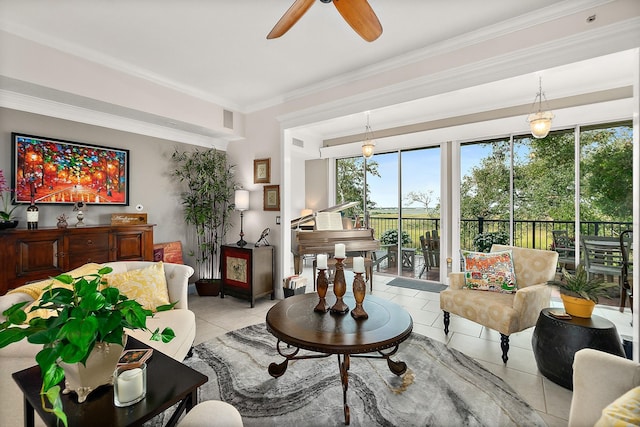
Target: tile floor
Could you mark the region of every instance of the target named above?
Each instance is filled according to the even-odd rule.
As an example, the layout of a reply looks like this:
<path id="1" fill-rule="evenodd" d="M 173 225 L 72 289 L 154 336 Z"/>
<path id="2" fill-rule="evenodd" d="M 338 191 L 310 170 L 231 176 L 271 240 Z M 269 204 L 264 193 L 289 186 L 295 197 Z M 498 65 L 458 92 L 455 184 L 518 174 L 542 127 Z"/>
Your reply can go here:
<path id="1" fill-rule="evenodd" d="M 421 334 L 443 342 L 477 360 L 487 369 L 504 380 L 537 411 L 550 427 L 567 425 L 572 392 L 546 379 L 538 371 L 531 347 L 532 328 L 510 336 L 509 362 L 506 366 L 501 362 L 500 337 L 498 333 L 466 320 L 452 315 L 449 336 L 444 335 L 438 294 L 402 288 L 385 286 L 392 276 L 374 275 L 374 295 L 394 302 L 404 307 L 412 316 L 414 323 L 414 331 Z M 264 322 L 267 311 L 277 302 L 267 297 L 257 300 L 253 310 L 247 301 L 228 296 L 223 299 L 216 297 L 199 297 L 192 288 L 189 295 L 189 307 L 195 312 L 197 325 L 196 344 L 233 330 L 254 324 Z M 632 335 L 630 310 L 621 314 L 615 307 L 597 306 L 594 314 L 607 318 L 616 324 L 619 334 Z M 313 285 L 310 268 L 305 268 L 303 275 L 309 279 L 308 292 L 312 292 Z M 552 298 L 552 306 L 563 306 L 558 298 Z"/>

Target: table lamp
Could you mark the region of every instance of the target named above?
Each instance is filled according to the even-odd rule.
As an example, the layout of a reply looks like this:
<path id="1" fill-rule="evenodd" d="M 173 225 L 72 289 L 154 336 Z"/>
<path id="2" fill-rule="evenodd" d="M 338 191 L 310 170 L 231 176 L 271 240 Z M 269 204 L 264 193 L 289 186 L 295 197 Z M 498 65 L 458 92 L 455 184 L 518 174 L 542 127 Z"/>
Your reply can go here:
<path id="1" fill-rule="evenodd" d="M 236 189 L 235 192 L 235 198 L 234 202 L 236 210 L 240 211 L 241 225 L 240 235 L 240 239 L 237 243 L 237 246 L 243 247 L 248 243 L 242 238 L 244 237 L 243 226 L 243 212 L 249 209 L 249 191 L 242 189 Z"/>

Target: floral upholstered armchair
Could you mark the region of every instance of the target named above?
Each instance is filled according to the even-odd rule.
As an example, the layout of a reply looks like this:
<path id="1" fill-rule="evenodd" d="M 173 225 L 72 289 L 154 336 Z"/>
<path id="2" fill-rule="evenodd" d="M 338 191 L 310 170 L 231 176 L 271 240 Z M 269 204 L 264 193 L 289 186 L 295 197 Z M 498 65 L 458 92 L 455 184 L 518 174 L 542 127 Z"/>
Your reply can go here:
<path id="1" fill-rule="evenodd" d="M 491 253 L 502 251 L 510 251 L 517 290 L 512 293 L 494 292 L 482 290 L 468 289 L 465 285 L 465 272 L 449 274 L 449 288 L 440 293 L 440 307 L 444 313 L 444 326 L 445 334 L 449 333 L 450 312 L 499 332 L 501 336 L 502 359 L 505 364 L 508 359 L 509 335 L 526 329 L 536 324 L 540 311 L 549 306 L 551 289 L 546 283 L 554 279 L 558 260 L 558 253 L 554 251 L 530 249 L 494 244 L 491 249 Z"/>

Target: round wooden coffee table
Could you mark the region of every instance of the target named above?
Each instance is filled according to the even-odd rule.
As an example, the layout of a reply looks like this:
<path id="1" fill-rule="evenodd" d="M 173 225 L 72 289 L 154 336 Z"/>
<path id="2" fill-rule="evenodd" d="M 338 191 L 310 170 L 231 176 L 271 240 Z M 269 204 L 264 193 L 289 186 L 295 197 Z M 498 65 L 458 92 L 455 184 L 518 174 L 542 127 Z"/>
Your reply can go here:
<path id="1" fill-rule="evenodd" d="M 393 374 L 402 375 L 407 369 L 406 363 L 399 361 L 393 361 L 390 357 L 396 353 L 401 342 L 407 339 L 411 333 L 413 324 L 412 319 L 408 312 L 398 305 L 368 294 L 364 301 L 364 308 L 369 315 L 368 319 L 355 319 L 349 314 L 318 313 L 313 311 L 319 299 L 316 292 L 287 298 L 271 308 L 266 317 L 266 328 L 278 339 L 277 352 L 286 359 L 280 363 L 272 363 L 268 369 L 270 375 L 276 378 L 284 374 L 290 360 L 321 358 L 337 354 L 343 391 L 344 412 L 346 425 L 350 423 L 349 408 L 347 404 L 348 374 L 351 357 L 384 358 Z M 352 308 L 356 305 L 351 293 L 344 296 L 345 303 Z M 320 353 L 315 355 L 298 356 L 299 348 Z M 328 293 L 326 300 L 330 307 L 335 301 L 335 296 Z M 282 349 L 281 342 L 286 344 Z"/>

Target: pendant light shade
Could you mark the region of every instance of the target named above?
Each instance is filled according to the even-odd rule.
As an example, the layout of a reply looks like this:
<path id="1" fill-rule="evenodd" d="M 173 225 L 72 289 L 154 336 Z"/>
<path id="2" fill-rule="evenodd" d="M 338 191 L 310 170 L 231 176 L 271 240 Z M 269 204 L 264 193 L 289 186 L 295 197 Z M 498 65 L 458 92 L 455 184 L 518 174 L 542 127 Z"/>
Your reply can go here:
<path id="1" fill-rule="evenodd" d="M 369 115 L 367 112 L 367 122 L 365 130 L 364 139 L 362 145 L 362 154 L 365 159 L 369 159 L 373 156 L 375 147 L 375 141 L 373 137 L 373 132 L 369 124 Z"/>
<path id="2" fill-rule="evenodd" d="M 543 138 L 547 136 L 551 128 L 552 119 L 554 118 L 554 114 L 548 109 L 546 97 L 542 89 L 540 77 L 539 84 L 539 91 L 537 94 L 532 106 L 532 113 L 528 115 L 527 121 L 529 122 L 532 135 L 536 138 Z M 543 111 L 542 102 L 544 97 L 546 111 Z"/>

